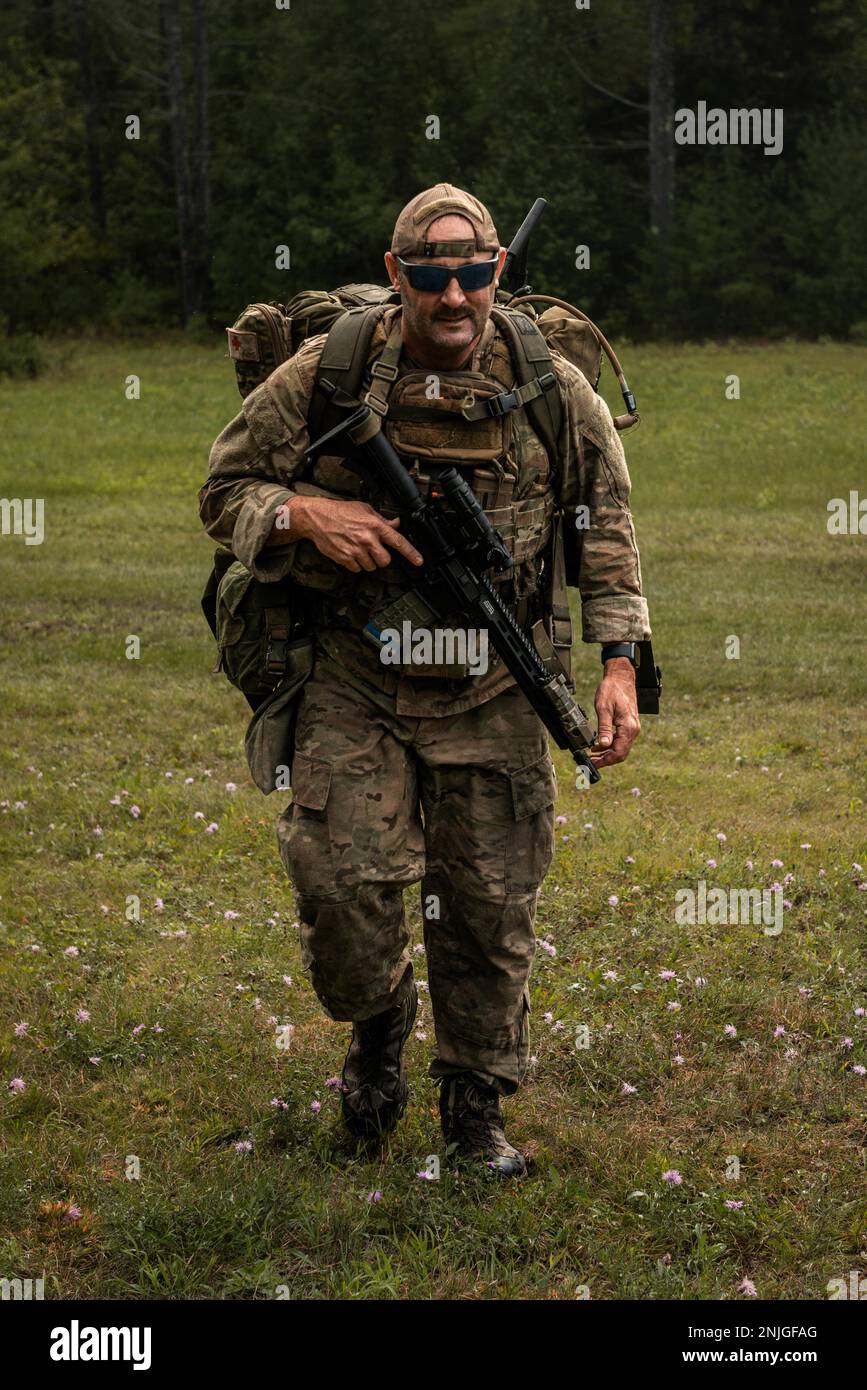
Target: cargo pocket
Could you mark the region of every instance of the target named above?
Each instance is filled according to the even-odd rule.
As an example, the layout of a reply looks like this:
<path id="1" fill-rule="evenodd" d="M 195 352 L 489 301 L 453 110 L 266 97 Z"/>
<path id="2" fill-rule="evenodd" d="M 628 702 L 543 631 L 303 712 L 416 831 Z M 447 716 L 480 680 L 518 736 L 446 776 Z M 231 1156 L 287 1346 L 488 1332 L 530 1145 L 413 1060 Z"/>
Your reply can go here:
<path id="1" fill-rule="evenodd" d="M 332 777 L 332 767 L 327 761 L 296 752 L 292 765 L 291 777 L 293 792 L 293 801 L 284 822 L 288 820 L 285 830 L 285 862 L 294 886 L 300 894 L 321 897 L 334 897 L 336 892 L 333 849 L 327 809 Z"/>
<path id="2" fill-rule="evenodd" d="M 328 762 L 298 752 L 294 757 L 292 767 L 293 805 L 299 805 L 307 810 L 324 814 L 331 785 L 332 769 Z"/>
<path id="3" fill-rule="evenodd" d="M 530 1008 L 529 987 L 524 987 L 519 1002 L 505 1005 L 499 995 L 487 1000 L 478 998 L 470 1008 L 458 995 L 457 1000 L 452 993 L 447 1009 L 440 1003 L 439 1012 L 444 1016 L 448 1032 L 485 1051 L 477 1060 L 478 1070 L 493 1069 L 496 1065 L 508 1062 L 510 1071 L 512 1063 L 510 1053 L 514 1057 L 515 1079 L 519 1079 L 526 1069 L 529 1056 L 529 1012 Z"/>
<path id="4" fill-rule="evenodd" d="M 556 795 L 556 773 L 547 749 L 535 762 L 509 774 L 512 803 L 513 821 L 507 836 L 505 863 L 505 883 L 507 892 L 521 894 L 535 891 L 539 887 L 549 868 L 553 852 L 553 808 Z"/>

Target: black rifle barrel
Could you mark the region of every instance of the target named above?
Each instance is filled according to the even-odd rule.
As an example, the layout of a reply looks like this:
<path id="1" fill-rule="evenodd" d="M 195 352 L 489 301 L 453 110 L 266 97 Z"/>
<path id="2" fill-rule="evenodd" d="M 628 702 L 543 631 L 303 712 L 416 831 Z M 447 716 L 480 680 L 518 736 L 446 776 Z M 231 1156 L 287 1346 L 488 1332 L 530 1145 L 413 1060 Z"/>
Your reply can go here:
<path id="1" fill-rule="evenodd" d="M 529 238 L 547 206 L 547 200 L 539 196 L 535 201 L 509 245 L 500 278 L 505 288 L 513 293 L 526 287 Z"/>

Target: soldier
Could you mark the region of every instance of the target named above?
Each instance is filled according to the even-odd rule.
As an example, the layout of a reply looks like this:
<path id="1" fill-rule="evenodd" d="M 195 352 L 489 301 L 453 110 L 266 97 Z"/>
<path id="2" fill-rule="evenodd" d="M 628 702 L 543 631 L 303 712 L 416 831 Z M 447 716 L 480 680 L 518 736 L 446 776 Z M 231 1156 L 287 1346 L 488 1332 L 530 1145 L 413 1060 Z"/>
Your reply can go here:
<path id="1" fill-rule="evenodd" d="M 527 1066 L 529 993 L 537 893 L 551 862 L 556 781 L 544 727 L 496 655 L 481 676 L 462 666 L 386 665 L 360 635 L 369 617 L 412 584 L 411 569 L 422 561 L 388 504 L 336 457 L 322 457 L 304 478 L 310 406 L 326 335 L 310 338 L 256 390 L 214 444 L 199 507 L 206 530 L 265 582 L 290 574 L 304 586 L 316 627 L 315 665 L 300 702 L 291 779 L 294 800 L 278 822 L 279 849 L 297 897 L 303 962 L 328 1016 L 353 1023 L 343 1074 L 342 1116 L 351 1133 L 365 1139 L 392 1130 L 406 1107 L 408 1088 L 401 1052 L 414 1024 L 417 1001 L 403 901 L 404 888 L 420 880 L 430 993 L 438 1049 L 429 1074 L 439 1080 L 444 1137 L 505 1176 L 525 1173 L 525 1157 L 506 1139 L 500 1100 L 516 1091 Z M 420 193 L 400 212 L 384 264 L 401 303 L 383 309 L 369 343 L 366 398 L 422 486 L 439 462 L 459 462 L 479 501 L 508 540 L 516 563 L 507 594 L 524 626 L 550 609 L 552 516 L 584 506 L 589 520 L 579 537 L 583 640 L 602 643 L 603 675 L 595 697 L 599 732 L 592 756 L 599 768 L 623 761 L 639 731 L 632 646 L 650 634 L 629 502 L 630 478 L 609 410 L 577 367 L 551 353 L 564 413 L 556 460 L 550 461 L 524 407 L 503 418 L 464 420 L 456 406 L 507 390 L 515 383 L 510 351 L 490 312 L 505 255 L 488 210 L 467 192 L 444 183 Z"/>

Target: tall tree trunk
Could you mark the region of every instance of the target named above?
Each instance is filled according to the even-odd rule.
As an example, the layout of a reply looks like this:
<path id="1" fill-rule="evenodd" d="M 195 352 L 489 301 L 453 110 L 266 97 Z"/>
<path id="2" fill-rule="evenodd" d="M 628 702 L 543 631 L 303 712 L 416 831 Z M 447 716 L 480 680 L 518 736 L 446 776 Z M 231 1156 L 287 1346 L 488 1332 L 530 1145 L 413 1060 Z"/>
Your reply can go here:
<path id="1" fill-rule="evenodd" d="M 193 160 L 193 190 L 195 230 L 197 257 L 197 309 L 202 310 L 208 302 L 210 287 L 210 157 L 209 134 L 209 63 L 206 0 L 193 0 L 195 95 L 195 122 Z"/>
<path id="2" fill-rule="evenodd" d="M 674 99 L 674 59 L 671 33 L 672 12 L 677 0 L 651 0 L 651 35 L 649 101 L 649 203 L 652 255 L 657 294 L 657 310 L 665 319 L 667 307 L 667 292 L 670 286 L 670 258 L 675 186 Z"/>
<path id="3" fill-rule="evenodd" d="M 55 56 L 57 40 L 54 7 L 54 0 L 41 0 L 38 12 L 38 31 L 40 35 L 44 54 L 50 58 Z"/>
<path id="4" fill-rule="evenodd" d="M 101 154 L 98 139 L 98 119 L 96 85 L 94 80 L 87 8 L 87 0 L 74 0 L 72 9 L 74 26 L 76 56 L 79 69 L 79 80 L 84 113 L 84 131 L 90 202 L 93 223 L 101 235 L 106 232 L 106 215 Z M 48 18 L 53 21 L 53 12 L 48 7 Z"/>
<path id="5" fill-rule="evenodd" d="M 188 139 L 181 55 L 181 28 L 179 0 L 159 0 L 165 50 L 177 221 L 181 295 L 181 318 L 184 326 L 196 308 L 195 261 L 190 184 Z"/>

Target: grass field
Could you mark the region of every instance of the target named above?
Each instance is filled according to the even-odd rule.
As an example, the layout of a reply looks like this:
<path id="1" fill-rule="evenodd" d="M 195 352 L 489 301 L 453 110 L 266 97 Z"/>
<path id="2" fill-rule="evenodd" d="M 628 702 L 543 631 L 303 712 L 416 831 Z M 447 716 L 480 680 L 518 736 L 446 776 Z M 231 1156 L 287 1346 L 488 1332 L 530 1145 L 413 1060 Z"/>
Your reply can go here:
<path id="1" fill-rule="evenodd" d="M 649 719 L 630 761 L 589 792 L 575 791 L 562 754 L 556 856 L 540 899 L 537 931 L 557 952 L 538 951 L 532 981 L 533 1066 L 507 1111 L 509 1132 L 536 1160 L 532 1177 L 515 1184 L 443 1164 L 439 1182 L 416 1176 L 441 1147 L 434 1085 L 425 1074 L 435 1038 L 427 998 L 409 1046 L 412 1105 L 381 1162 L 356 1157 L 342 1139 L 334 1089 L 350 1030 L 325 1018 L 301 969 L 292 897 L 275 849 L 276 803 L 253 788 L 243 759 L 244 700 L 218 676 L 198 602 L 211 551 L 195 510 L 211 440 L 239 405 L 222 345 L 68 342 L 48 345 L 49 372 L 33 383 L 0 383 L 0 497 L 45 498 L 45 543 L 0 536 L 3 743 L 0 773 L 0 1054 L 0 1277 L 46 1277 L 46 1298 L 554 1298 L 730 1299 L 759 1298 L 825 1298 L 828 1280 L 867 1270 L 867 1040 L 865 750 L 867 536 L 828 534 L 827 502 L 865 484 L 867 350 L 830 344 L 622 349 L 644 420 L 626 442 L 655 646 L 665 673 L 664 715 Z M 678 925 L 674 894 L 701 881 L 728 888 L 783 884 L 788 905 L 779 936 L 750 925 Z M 599 666 L 596 648 L 580 652 L 579 697 L 588 704 Z M 275 1046 L 277 1023 L 295 1025 L 288 1051 Z M 141 376 L 141 400 L 124 398 L 127 375 Z M 740 376 L 740 400 L 726 400 L 725 380 Z M 125 657 L 128 636 L 141 638 L 140 660 Z M 420 942 L 417 894 L 410 910 Z"/>

